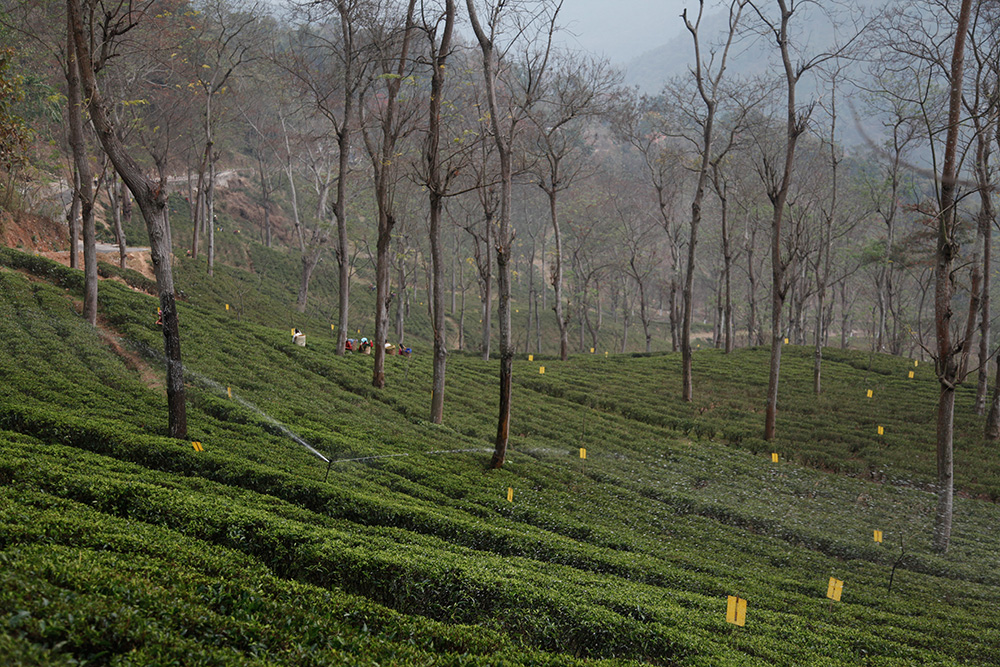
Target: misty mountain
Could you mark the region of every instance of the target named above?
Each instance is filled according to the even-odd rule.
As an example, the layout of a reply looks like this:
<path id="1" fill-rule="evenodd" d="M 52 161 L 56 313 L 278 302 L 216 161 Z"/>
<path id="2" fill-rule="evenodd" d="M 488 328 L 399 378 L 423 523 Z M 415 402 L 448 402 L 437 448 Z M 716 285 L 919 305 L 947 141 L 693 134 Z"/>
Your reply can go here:
<path id="1" fill-rule="evenodd" d="M 861 11 L 848 12 L 843 6 L 831 10 L 832 3 L 824 3 L 823 12 L 811 5 L 794 15 L 790 24 L 793 43 L 798 50 L 798 57 L 803 60 L 833 49 L 838 42 L 842 44 L 856 34 L 865 17 L 869 17 L 885 3 L 875 0 L 859 0 Z M 695 58 L 692 38 L 679 17 L 676 21 L 677 31 L 664 44 L 628 62 L 625 67 L 625 82 L 645 93 L 654 94 L 662 90 L 664 83 L 674 77 L 687 76 Z M 744 14 L 743 21 L 744 29 L 731 49 L 727 77 L 740 77 L 783 76 L 779 55 L 772 38 L 764 34 L 760 20 L 757 16 Z M 704 54 L 712 47 L 718 47 L 728 31 L 728 14 L 716 13 L 703 18 L 700 30 Z M 824 91 L 814 72 L 803 77 L 798 87 L 798 98 L 804 103 L 822 97 Z M 850 146 L 864 142 L 863 134 L 852 122 L 842 122 L 842 140 Z M 861 65 L 852 65 L 851 76 L 862 77 Z M 840 90 L 841 99 L 852 97 L 852 90 Z M 864 128 L 864 134 L 879 131 L 875 125 Z"/>

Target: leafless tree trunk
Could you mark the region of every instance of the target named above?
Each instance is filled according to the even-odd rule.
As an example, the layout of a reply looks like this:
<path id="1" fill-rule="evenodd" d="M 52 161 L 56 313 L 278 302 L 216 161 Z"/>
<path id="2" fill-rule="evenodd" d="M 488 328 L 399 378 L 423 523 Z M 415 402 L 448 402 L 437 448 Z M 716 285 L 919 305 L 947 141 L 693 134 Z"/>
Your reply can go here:
<path id="1" fill-rule="evenodd" d="M 693 400 L 691 330 L 693 306 L 693 289 L 697 240 L 702 216 L 702 205 L 712 166 L 715 117 L 718 106 L 718 94 L 726 66 L 729 49 L 737 30 L 741 14 L 747 0 L 732 0 L 729 7 L 729 30 L 725 44 L 719 56 L 718 70 L 712 73 L 712 62 L 703 63 L 699 30 L 704 9 L 704 0 L 700 0 L 698 15 L 694 23 L 688 20 L 686 8 L 682 15 L 687 30 L 691 33 L 695 52 L 693 75 L 700 98 L 705 107 L 704 115 L 699 115 L 697 121 L 701 130 L 700 143 L 697 147 L 700 163 L 694 198 L 692 202 L 687 261 L 683 291 L 683 310 L 680 339 L 682 356 L 682 400 L 689 402 Z"/>
<path id="2" fill-rule="evenodd" d="M 830 105 L 830 131 L 829 138 L 831 181 L 831 188 L 829 210 L 822 214 L 824 225 L 821 233 L 822 239 L 816 258 L 814 268 L 817 291 L 817 300 L 814 339 L 814 394 L 819 395 L 822 390 L 822 350 L 824 342 L 824 312 L 827 289 L 830 278 L 833 228 L 838 204 L 838 168 L 840 161 L 836 140 L 836 124 L 837 120 L 836 101 L 838 71 L 834 72 L 830 79 L 831 100 Z"/>
<path id="3" fill-rule="evenodd" d="M 509 438 L 513 358 L 515 351 L 512 342 L 510 308 L 510 256 L 512 241 L 511 219 L 512 151 L 520 119 L 519 115 L 502 113 L 497 98 L 497 85 L 499 56 L 496 52 L 497 31 L 507 9 L 503 0 L 490 7 L 486 31 L 480 22 L 474 0 L 466 0 L 471 23 L 481 50 L 484 79 L 492 133 L 500 164 L 500 213 L 496 235 L 496 248 L 498 291 L 498 311 L 500 347 L 500 394 L 497 433 L 490 468 L 498 469 L 504 464 Z M 545 17 L 547 24 L 546 42 L 543 52 L 533 64 L 529 86 L 521 103 L 521 111 L 531 107 L 538 83 L 546 69 L 560 0 L 551 14 Z"/>
<path id="4" fill-rule="evenodd" d="M 974 269 L 968 323 L 963 340 L 952 342 L 951 331 L 955 285 L 954 262 L 959 250 L 956 234 L 958 227 L 955 194 L 957 183 L 957 154 L 962 96 L 965 46 L 972 4 L 972 0 L 962 0 L 958 21 L 955 30 L 955 41 L 950 70 L 949 110 L 943 170 L 941 176 L 940 200 L 937 227 L 937 246 L 935 258 L 935 325 L 937 348 L 935 364 L 940 387 L 937 421 L 937 450 L 938 496 L 933 543 L 935 550 L 942 553 L 948 550 L 952 526 L 954 467 L 953 451 L 955 388 L 964 378 L 976 308 L 974 304 L 978 297 L 978 265 Z"/>
<path id="5" fill-rule="evenodd" d="M 79 248 L 78 248 L 80 236 L 79 224 L 81 212 L 80 191 L 81 186 L 80 181 L 80 176 L 74 163 L 72 167 L 71 200 L 70 208 L 67 214 L 69 230 L 70 268 L 79 269 Z"/>
<path id="6" fill-rule="evenodd" d="M 167 373 L 169 436 L 183 440 L 187 434 L 184 379 L 171 262 L 171 248 L 166 189 L 165 164 L 159 160 L 160 178 L 158 183 L 151 181 L 121 143 L 110 120 L 106 102 L 98 89 L 90 47 L 90 39 L 85 29 L 81 0 L 67 0 L 68 14 L 76 55 L 91 118 L 102 146 L 135 198 L 145 219 L 150 240 L 151 256 L 157 281 L 162 317 Z"/>
<path id="7" fill-rule="evenodd" d="M 119 247 L 119 265 L 121 269 L 126 269 L 127 245 L 122 222 L 124 202 L 128 197 L 123 184 L 117 174 L 113 169 L 113 165 L 109 165 L 111 173 L 108 180 L 109 206 L 111 210 L 115 240 Z"/>
<path id="8" fill-rule="evenodd" d="M 376 73 L 376 80 L 385 79 L 386 89 L 379 120 L 379 146 L 374 143 L 366 129 L 363 133 L 374 173 L 375 197 L 378 210 L 376 253 L 376 307 L 372 385 L 378 388 L 385 387 L 385 347 L 388 329 L 388 310 L 391 298 L 390 291 L 390 248 L 392 232 L 396 222 L 392 189 L 396 173 L 395 147 L 402 131 L 397 122 L 400 100 L 399 92 L 403 82 L 409 62 L 409 49 L 412 38 L 416 0 L 409 0 L 400 44 L 397 53 L 383 63 L 382 71 Z"/>
<path id="9" fill-rule="evenodd" d="M 434 346 L 431 410 L 431 423 L 441 424 L 443 420 L 445 381 L 447 355 L 446 322 L 444 302 L 444 260 L 442 256 L 440 225 L 445 187 L 442 182 L 439 153 L 439 146 L 441 131 L 441 108 L 446 72 L 445 66 L 451 47 L 451 41 L 456 12 L 454 0 L 446 0 L 443 20 L 444 25 L 440 43 L 436 43 L 436 26 L 426 28 L 430 40 L 432 72 L 430 103 L 427 138 L 424 153 L 424 159 L 427 166 L 427 183 L 430 209 L 429 214 L 430 240 L 432 267 L 432 293 L 430 297 Z"/>
<path id="10" fill-rule="evenodd" d="M 67 62 L 67 75 L 69 135 L 74 161 L 75 172 L 78 176 L 78 185 L 75 195 L 80 204 L 81 210 L 84 253 L 84 302 L 83 317 L 91 325 L 96 327 L 98 279 L 96 259 L 96 239 L 94 207 L 93 177 L 84 135 L 83 107 L 84 103 L 80 83 L 82 68 L 90 67 L 89 60 L 81 63 L 72 47 L 74 25 L 72 23 L 72 16 L 67 15 L 67 38 L 69 47 Z M 74 238 L 74 245 L 71 250 L 74 257 L 77 253 Z"/>
<path id="11" fill-rule="evenodd" d="M 769 366 L 769 379 L 765 417 L 764 440 L 771 440 L 775 437 L 782 345 L 782 322 L 783 308 L 789 285 L 785 276 L 794 260 L 794 254 L 786 259 L 782 253 L 784 215 L 793 173 L 793 166 L 798 139 L 806 129 L 811 109 L 801 113 L 796 104 L 796 86 L 808 64 L 793 65 L 789 40 L 789 23 L 793 13 L 794 5 L 790 6 L 789 0 L 777 0 L 781 18 L 775 23 L 768 22 L 755 5 L 754 8 L 776 40 L 782 61 L 786 88 L 786 126 L 784 164 L 781 177 L 766 184 L 773 211 L 771 230 L 771 263 L 772 275 L 771 298 L 771 350 Z"/>

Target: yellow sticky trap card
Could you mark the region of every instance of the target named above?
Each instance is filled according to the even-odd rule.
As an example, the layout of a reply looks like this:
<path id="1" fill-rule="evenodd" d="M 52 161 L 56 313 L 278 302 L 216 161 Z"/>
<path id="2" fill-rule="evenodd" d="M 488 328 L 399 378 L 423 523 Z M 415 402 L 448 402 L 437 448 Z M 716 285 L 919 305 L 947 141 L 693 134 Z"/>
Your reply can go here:
<path id="1" fill-rule="evenodd" d="M 778 463 L 779 461 L 779 457 L 778 453 L 775 452 L 771 454 L 771 459 L 773 463 Z"/>
<path id="2" fill-rule="evenodd" d="M 880 436 L 884 435 L 884 430 L 883 426 L 879 425 L 877 428 L 877 434 Z"/>
<path id="3" fill-rule="evenodd" d="M 507 498 L 508 502 L 513 502 L 513 488 L 509 486 L 507 494 Z"/>
<path id="4" fill-rule="evenodd" d="M 875 530 L 873 531 L 874 537 L 874 541 L 878 543 L 882 543 L 883 541 L 883 532 L 880 530 Z"/>
<path id="5" fill-rule="evenodd" d="M 867 392 L 867 398 L 872 398 L 873 396 L 873 391 L 872 389 L 868 389 Z"/>
<path id="6" fill-rule="evenodd" d="M 579 453 L 580 458 L 582 459 L 586 459 L 587 457 L 587 452 L 585 448 L 580 448 Z"/>
<path id="7" fill-rule="evenodd" d="M 543 366 L 542 365 L 539 369 L 539 374 L 544 374 L 545 372 L 545 367 Z"/>
<path id="8" fill-rule="evenodd" d="M 832 600 L 836 601 L 840 601 L 843 587 L 843 581 L 835 578 L 831 577 L 828 584 L 827 597 Z"/>
<path id="9" fill-rule="evenodd" d="M 204 449 L 200 441 L 193 441 L 192 444 L 195 451 L 204 451 Z"/>
<path id="10" fill-rule="evenodd" d="M 728 596 L 727 611 L 726 618 L 727 622 L 734 624 L 741 627 L 745 626 L 746 605 L 747 601 L 736 596 Z"/>

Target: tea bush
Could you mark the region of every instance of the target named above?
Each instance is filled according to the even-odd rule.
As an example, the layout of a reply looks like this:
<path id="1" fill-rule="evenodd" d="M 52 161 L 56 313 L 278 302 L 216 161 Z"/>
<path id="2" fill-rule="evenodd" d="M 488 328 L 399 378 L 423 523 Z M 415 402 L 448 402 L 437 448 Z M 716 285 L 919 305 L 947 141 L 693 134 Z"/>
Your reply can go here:
<path id="1" fill-rule="evenodd" d="M 786 352 L 777 441 L 760 439 L 767 350 L 695 354 L 695 402 L 678 400 L 679 357 L 671 354 L 572 357 L 568 362 L 517 359 L 509 460 L 502 470 L 484 474 L 495 426 L 497 362 L 459 353 L 449 358 L 444 425 L 429 424 L 430 354 L 386 358 L 387 388 L 371 388 L 371 357 L 334 355 L 332 337 L 310 335 L 306 349 L 289 342 L 290 296 L 276 281 L 221 266 L 211 281 L 185 260 L 177 275 L 190 434 L 205 450 L 167 438 L 156 299 L 108 280 L 100 286 L 101 333 L 81 323 L 69 301 L 80 294 L 45 264 L 19 258 L 41 282 L 14 271 L 0 271 L 0 604 L 0 652 L 12 664 L 511 664 L 822 665 L 1000 664 L 1000 623 L 992 612 L 1000 586 L 995 567 L 997 506 L 971 496 L 996 493 L 999 473 L 967 410 L 958 415 L 959 488 L 952 549 L 944 556 L 929 549 L 935 497 L 923 491 L 933 479 L 933 377 L 923 365 L 909 381 L 912 361 L 830 350 L 824 364 L 825 394 L 812 395 L 810 352 L 791 346 Z M 750 601 L 745 629 L 724 622 L 728 594 Z M 257 270 L 288 271 L 287 259 L 258 248 L 249 254 Z M 843 601 L 831 604 L 824 596 L 831 575 L 845 581 Z M 232 293 L 248 286 L 241 312 Z M 884 530 L 885 545 L 872 542 L 872 529 Z"/>

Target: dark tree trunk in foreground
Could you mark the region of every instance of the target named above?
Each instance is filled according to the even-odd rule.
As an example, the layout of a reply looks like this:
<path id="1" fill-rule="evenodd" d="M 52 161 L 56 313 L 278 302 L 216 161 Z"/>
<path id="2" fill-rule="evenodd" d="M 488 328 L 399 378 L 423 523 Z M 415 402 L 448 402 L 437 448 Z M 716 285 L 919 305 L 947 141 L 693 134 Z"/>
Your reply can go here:
<path id="1" fill-rule="evenodd" d="M 142 169 L 127 151 L 117 136 L 109 116 L 106 102 L 98 89 L 93 69 L 88 36 L 85 31 L 80 0 L 67 0 L 67 8 L 80 72 L 91 118 L 101 144 L 137 202 L 146 222 L 160 302 L 166 361 L 169 428 L 169 436 L 182 439 L 187 437 L 185 393 L 178 323 L 171 263 L 171 249 L 165 174 L 161 173 L 160 183 L 155 183 L 146 177 Z"/>
<path id="2" fill-rule="evenodd" d="M 942 553 L 947 551 L 950 541 L 953 507 L 953 450 L 955 387 L 963 380 L 972 326 L 967 327 L 964 340 L 953 343 L 951 337 L 955 283 L 954 263 L 959 249 L 956 237 L 958 219 L 955 199 L 957 168 L 957 150 L 963 79 L 965 45 L 972 2 L 963 0 L 956 29 L 955 42 L 951 65 L 948 127 L 941 184 L 935 263 L 935 322 L 937 349 L 936 372 L 941 388 L 938 407 L 937 428 L 937 447 L 938 499 L 933 540 L 933 549 Z M 970 304 L 969 322 L 974 324 L 978 283 L 975 266 Z"/>

